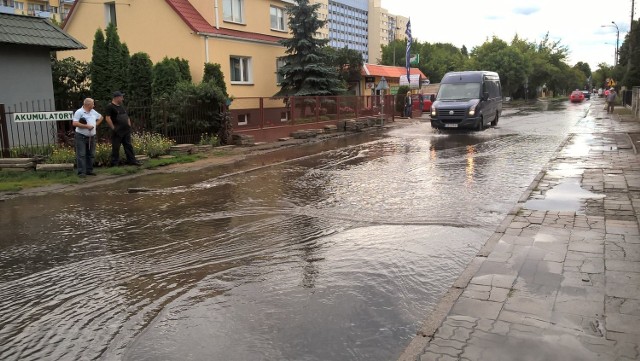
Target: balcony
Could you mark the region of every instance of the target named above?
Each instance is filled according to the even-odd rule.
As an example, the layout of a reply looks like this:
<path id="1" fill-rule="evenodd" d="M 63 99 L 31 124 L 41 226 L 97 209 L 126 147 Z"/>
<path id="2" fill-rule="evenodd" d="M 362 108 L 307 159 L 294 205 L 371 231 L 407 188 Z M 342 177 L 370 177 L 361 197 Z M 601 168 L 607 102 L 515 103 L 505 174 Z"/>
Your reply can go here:
<path id="1" fill-rule="evenodd" d="M 43 18 L 50 18 L 51 16 L 51 12 L 47 11 L 33 10 L 29 10 L 28 13 L 28 15 L 33 16 L 37 16 Z"/>
<path id="2" fill-rule="evenodd" d="M 14 14 L 15 12 L 15 8 L 11 6 L 6 6 L 0 5 L 0 13 Z"/>

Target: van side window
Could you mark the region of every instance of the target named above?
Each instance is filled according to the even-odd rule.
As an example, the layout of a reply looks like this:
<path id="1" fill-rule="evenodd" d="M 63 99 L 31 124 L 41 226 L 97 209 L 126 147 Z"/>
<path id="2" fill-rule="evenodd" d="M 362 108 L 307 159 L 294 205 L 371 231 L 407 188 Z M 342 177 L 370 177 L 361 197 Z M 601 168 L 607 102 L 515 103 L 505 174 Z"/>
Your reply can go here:
<path id="1" fill-rule="evenodd" d="M 490 99 L 499 98 L 501 97 L 500 92 L 500 86 L 497 80 L 486 80 L 485 83 L 485 91 L 489 93 L 489 97 Z"/>

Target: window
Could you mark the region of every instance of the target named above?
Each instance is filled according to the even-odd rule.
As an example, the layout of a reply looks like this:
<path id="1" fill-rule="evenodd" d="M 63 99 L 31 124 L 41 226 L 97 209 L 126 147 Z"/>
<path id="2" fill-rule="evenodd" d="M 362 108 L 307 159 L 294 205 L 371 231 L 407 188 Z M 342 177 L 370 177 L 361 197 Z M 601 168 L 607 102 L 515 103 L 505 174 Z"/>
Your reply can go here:
<path id="1" fill-rule="evenodd" d="M 245 57 L 230 57 L 231 75 L 231 83 L 251 83 L 251 58 Z"/>
<path id="2" fill-rule="evenodd" d="M 239 114 L 237 118 L 238 118 L 238 125 L 247 125 L 249 121 L 250 114 L 246 113 L 247 114 Z"/>
<path id="3" fill-rule="evenodd" d="M 104 4 L 105 10 L 105 17 L 106 25 L 112 24 L 115 26 L 117 26 L 115 1 L 110 3 L 106 3 Z"/>
<path id="4" fill-rule="evenodd" d="M 15 3 L 15 8 L 18 10 L 24 10 L 24 3 L 22 2 L 15 2 L 14 5 Z"/>
<path id="5" fill-rule="evenodd" d="M 277 84 L 281 84 L 284 79 L 284 78 L 279 72 L 279 71 L 286 63 L 285 59 L 283 58 L 277 58 L 276 61 L 276 72 Z"/>
<path id="6" fill-rule="evenodd" d="M 0 6 L 11 7 L 13 7 L 13 0 L 0 0 Z"/>
<path id="7" fill-rule="evenodd" d="M 270 8 L 270 15 L 271 29 L 276 30 L 283 31 L 287 31 L 286 13 L 284 9 L 272 6 Z"/>
<path id="8" fill-rule="evenodd" d="M 243 4 L 244 0 L 223 0 L 223 20 L 227 21 L 239 23 L 244 23 L 243 14 Z"/>

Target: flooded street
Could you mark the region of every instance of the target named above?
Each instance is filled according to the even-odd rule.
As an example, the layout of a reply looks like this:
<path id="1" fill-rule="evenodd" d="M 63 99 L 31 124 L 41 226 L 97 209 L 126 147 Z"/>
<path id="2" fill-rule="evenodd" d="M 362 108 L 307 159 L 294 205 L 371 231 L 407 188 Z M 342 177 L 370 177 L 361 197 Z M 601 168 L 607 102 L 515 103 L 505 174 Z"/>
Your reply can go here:
<path id="1" fill-rule="evenodd" d="M 506 109 L 498 127 L 479 132 L 439 133 L 424 122 L 293 149 L 284 149 L 229 167 L 219 167 L 187 174 L 157 174 L 70 193 L 12 199 L 0 203 L 0 360 L 392 360 L 400 354 L 429 312 L 493 232 L 571 130 L 589 129 L 588 104 L 561 103 L 543 104 L 524 110 Z M 127 187 L 155 188 L 155 192 L 128 194 Z"/>

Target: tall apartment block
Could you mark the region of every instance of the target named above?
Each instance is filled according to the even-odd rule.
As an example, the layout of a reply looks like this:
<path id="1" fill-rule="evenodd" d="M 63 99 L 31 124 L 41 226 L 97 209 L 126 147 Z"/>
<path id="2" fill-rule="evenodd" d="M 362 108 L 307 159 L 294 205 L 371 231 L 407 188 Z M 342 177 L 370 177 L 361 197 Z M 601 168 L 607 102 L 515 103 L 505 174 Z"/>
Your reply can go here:
<path id="1" fill-rule="evenodd" d="M 408 18 L 388 13 L 387 9 L 381 8 L 381 0 L 312 0 L 313 3 L 320 3 L 318 14 L 319 18 L 327 21 L 325 28 L 319 30 L 317 37 L 330 39 L 329 45 L 336 48 L 346 47 L 360 52 L 365 62 L 377 63 L 381 57 L 381 45 L 387 45 L 395 39 L 401 40 L 406 39 L 405 31 Z"/>
<path id="2" fill-rule="evenodd" d="M 61 24 L 65 18 L 76 0 L 0 0 L 0 13 L 4 13 L 35 16 L 49 19 Z"/>

